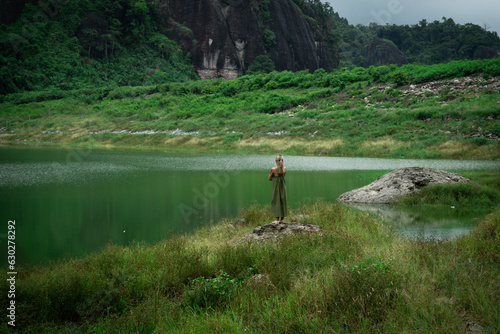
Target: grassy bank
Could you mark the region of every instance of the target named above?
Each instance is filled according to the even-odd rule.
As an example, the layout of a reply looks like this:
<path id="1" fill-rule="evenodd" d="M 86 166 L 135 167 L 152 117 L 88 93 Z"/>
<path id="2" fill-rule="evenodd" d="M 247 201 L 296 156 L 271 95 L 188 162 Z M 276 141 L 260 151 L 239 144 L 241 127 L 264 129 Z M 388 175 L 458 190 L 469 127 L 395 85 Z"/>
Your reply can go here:
<path id="1" fill-rule="evenodd" d="M 64 91 L 58 90 L 12 94 L 0 97 L 0 144 L 71 145 L 176 151 L 249 153 L 273 153 L 279 151 L 289 155 L 312 155 L 415 158 L 500 159 L 500 131 L 498 120 L 500 112 L 500 60 L 483 61 L 466 61 L 430 66 L 385 66 L 366 69 L 342 70 L 330 73 L 319 70 L 313 74 L 285 72 L 245 76 L 233 81 L 210 80 L 139 87 L 113 87 Z"/>
<path id="2" fill-rule="evenodd" d="M 404 197 L 398 202 L 398 205 L 407 207 L 416 206 L 420 208 L 423 206 L 430 206 L 443 205 L 469 209 L 480 207 L 494 207 L 500 204 L 500 171 L 485 172 L 475 171 L 473 172 L 465 172 L 459 173 L 474 181 L 468 183 L 446 184 L 437 184 L 424 187 L 421 191 L 412 195 Z"/>
<path id="3" fill-rule="evenodd" d="M 270 222 L 269 208 L 252 205 L 241 211 L 245 223 L 235 224 L 228 220 L 197 230 L 193 235 L 173 237 L 153 245 L 109 246 L 102 251 L 77 260 L 71 260 L 44 267 L 21 267 L 16 284 L 16 326 L 24 333 L 45 333 L 78 331 L 82 333 L 215 333 L 293 333 L 373 332 L 388 333 L 404 332 L 463 333 L 480 326 L 486 334 L 500 331 L 500 315 L 498 307 L 500 261 L 500 211 L 496 211 L 485 219 L 472 234 L 453 241 L 417 240 L 400 239 L 386 226 L 369 214 L 340 205 L 322 202 L 310 202 L 292 212 L 292 216 L 299 214 L 309 215 L 307 222 L 319 225 L 325 230 L 323 234 L 290 237 L 280 242 L 267 244 L 237 244 L 237 240 L 257 226 Z M 0 314 L 5 317 L 5 308 Z"/>

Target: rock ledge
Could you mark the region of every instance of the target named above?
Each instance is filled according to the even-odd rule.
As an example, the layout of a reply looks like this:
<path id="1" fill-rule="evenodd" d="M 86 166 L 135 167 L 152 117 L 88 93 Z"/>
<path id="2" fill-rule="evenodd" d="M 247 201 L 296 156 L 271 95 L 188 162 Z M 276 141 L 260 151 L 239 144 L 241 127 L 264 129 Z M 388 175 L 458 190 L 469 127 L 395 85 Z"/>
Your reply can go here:
<path id="1" fill-rule="evenodd" d="M 252 233 L 250 233 L 241 238 L 238 242 L 264 242 L 273 241 L 278 239 L 286 235 L 293 235 L 303 233 L 318 233 L 323 231 L 320 226 L 305 223 L 291 222 L 280 223 L 276 221 L 266 225 L 260 226 L 255 228 Z"/>

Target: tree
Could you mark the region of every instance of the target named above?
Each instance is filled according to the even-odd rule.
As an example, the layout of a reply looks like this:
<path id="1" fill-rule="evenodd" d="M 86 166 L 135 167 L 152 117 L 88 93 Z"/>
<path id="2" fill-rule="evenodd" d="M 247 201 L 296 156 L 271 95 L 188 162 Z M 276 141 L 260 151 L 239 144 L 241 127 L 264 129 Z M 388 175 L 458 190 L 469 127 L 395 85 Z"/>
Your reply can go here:
<path id="1" fill-rule="evenodd" d="M 269 73 L 275 70 L 275 65 L 273 61 L 266 55 L 258 55 L 254 60 L 248 69 L 247 74 L 268 73 Z"/>
<path id="2" fill-rule="evenodd" d="M 276 44 L 276 37 L 275 33 L 271 30 L 269 29 L 265 29 L 263 32 L 263 40 L 265 48 L 268 50 L 273 46 Z"/>
<path id="3" fill-rule="evenodd" d="M 173 56 L 177 53 L 181 53 L 181 52 L 178 48 L 175 42 L 171 40 L 164 35 L 160 33 L 154 33 L 152 37 L 148 41 L 153 45 L 159 50 L 162 57 L 162 58 L 167 59 L 171 58 Z"/>
<path id="4" fill-rule="evenodd" d="M 82 31 L 83 36 L 89 47 L 88 52 L 88 56 L 90 59 L 91 55 L 91 49 L 94 42 L 99 36 L 99 35 L 96 29 L 88 28 L 84 29 Z"/>

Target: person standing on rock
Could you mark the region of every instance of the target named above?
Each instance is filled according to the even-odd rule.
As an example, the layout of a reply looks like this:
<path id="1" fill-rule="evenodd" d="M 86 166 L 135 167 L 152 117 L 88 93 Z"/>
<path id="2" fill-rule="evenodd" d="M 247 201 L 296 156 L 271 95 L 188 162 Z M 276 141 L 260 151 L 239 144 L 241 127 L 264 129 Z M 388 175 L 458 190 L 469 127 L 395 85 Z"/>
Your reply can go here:
<path id="1" fill-rule="evenodd" d="M 272 187 L 271 215 L 274 216 L 279 223 L 283 223 L 284 217 L 288 215 L 287 200 L 285 177 L 286 172 L 286 168 L 283 162 L 283 155 L 277 155 L 275 160 L 276 166 L 271 169 L 268 180 L 273 182 Z"/>

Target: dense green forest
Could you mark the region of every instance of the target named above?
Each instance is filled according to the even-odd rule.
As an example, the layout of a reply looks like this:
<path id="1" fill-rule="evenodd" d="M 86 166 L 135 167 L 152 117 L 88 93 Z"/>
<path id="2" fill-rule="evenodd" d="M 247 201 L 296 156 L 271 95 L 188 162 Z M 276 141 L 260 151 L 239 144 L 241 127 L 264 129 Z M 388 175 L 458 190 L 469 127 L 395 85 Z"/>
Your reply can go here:
<path id="1" fill-rule="evenodd" d="M 27 4 L 21 19 L 11 26 L 1 25 L 0 30 L 0 75 L 3 79 L 0 84 L 0 94 L 22 91 L 56 88 L 63 90 L 88 87 L 97 87 L 111 84 L 120 86 L 156 84 L 166 82 L 191 80 L 197 78 L 188 55 L 184 55 L 177 43 L 159 32 L 158 20 L 156 7 L 152 2 L 128 0 L 108 0 L 98 1 L 76 0 L 66 2 L 55 16 L 46 20 L 40 20 L 40 8 Z"/>
<path id="2" fill-rule="evenodd" d="M 368 42 L 376 37 L 391 41 L 405 54 L 408 59 L 409 63 L 428 64 L 446 63 L 455 60 L 469 60 L 476 59 L 482 47 L 489 47 L 500 51 L 500 39 L 497 33 L 488 31 L 475 24 L 467 24 L 463 25 L 455 23 L 452 18 L 445 18 L 441 21 L 428 22 L 424 19 L 416 25 L 379 25 L 373 22 L 368 26 L 358 25 L 354 26 L 349 24 L 347 20 L 336 16 L 334 31 L 340 36 L 341 43 L 339 47 L 341 59 L 340 67 L 355 68 L 356 66 L 367 67 L 371 65 L 365 54 L 365 48 Z"/>
<path id="3" fill-rule="evenodd" d="M 71 0 L 58 7 L 57 15 L 41 15 L 40 7 L 28 4 L 19 20 L 11 26 L 0 25 L 0 94 L 4 95 L 17 92 L 53 89 L 68 90 L 84 88 L 151 85 L 198 79 L 188 54 L 184 54 L 177 42 L 166 37 L 161 28 L 157 1 L 140 0 L 105 0 L 92 2 L 88 0 Z M 376 37 L 391 41 L 404 52 L 410 63 L 425 64 L 444 63 L 454 60 L 475 59 L 480 49 L 486 46 L 500 51 L 500 39 L 495 32 L 490 32 L 474 24 L 458 25 L 450 18 L 432 22 L 422 21 L 417 25 L 408 26 L 386 25 L 352 26 L 345 18 L 341 18 L 330 5 L 319 0 L 290 0 L 311 20 L 317 23 L 324 33 L 323 40 L 338 44 L 341 58 L 340 68 L 370 67 L 365 54 L 365 48 L 368 42 Z M 265 67 L 253 66 L 258 69 L 273 69 L 272 65 Z M 314 19 L 305 14 L 313 15 Z"/>

